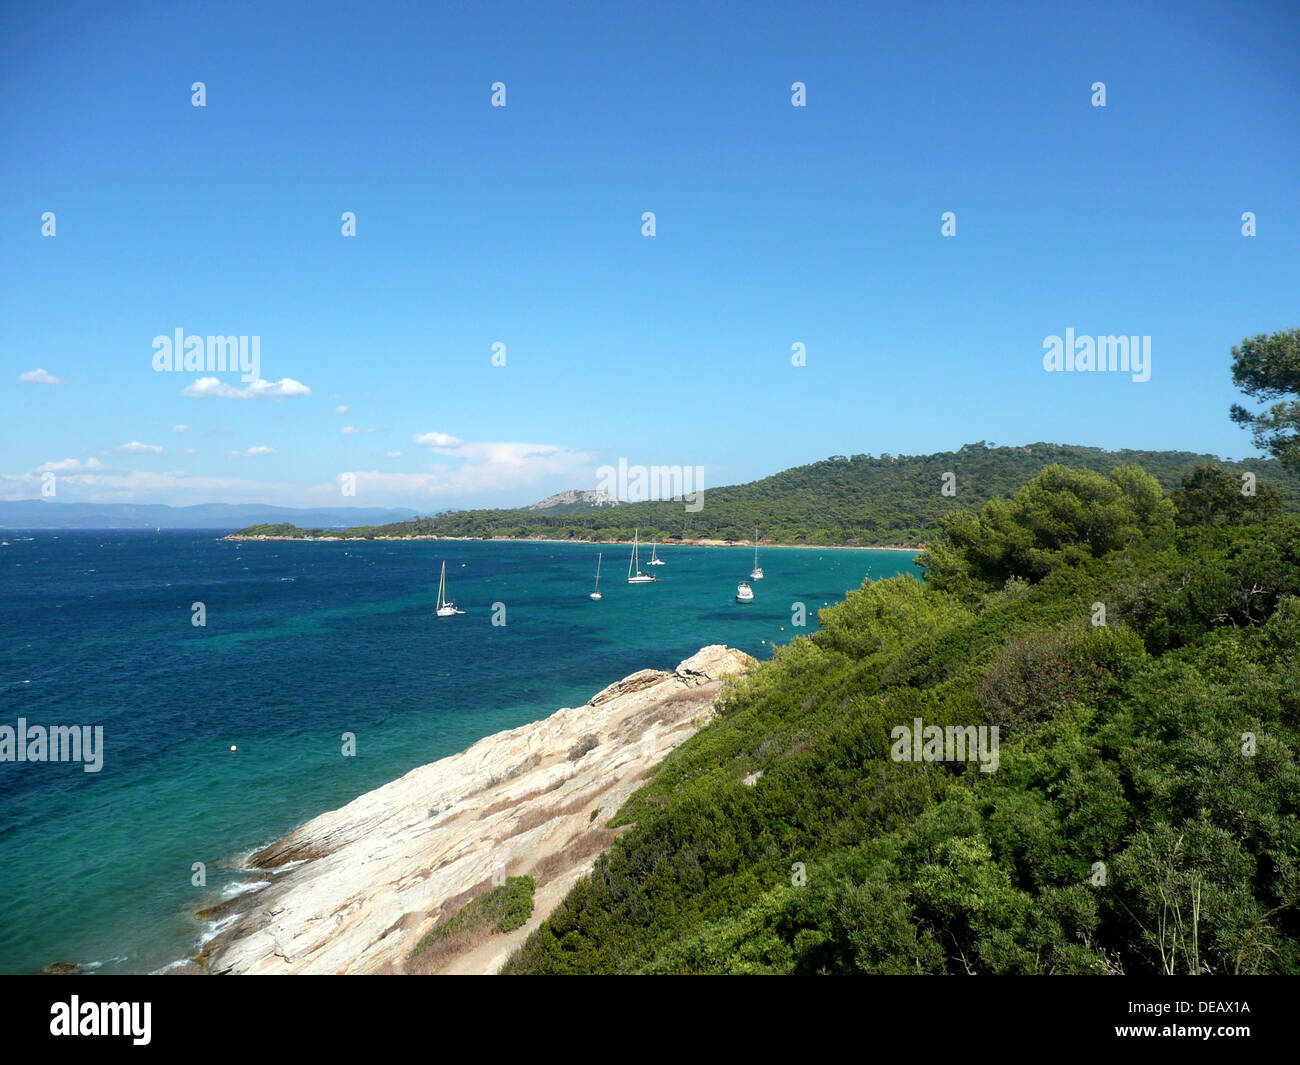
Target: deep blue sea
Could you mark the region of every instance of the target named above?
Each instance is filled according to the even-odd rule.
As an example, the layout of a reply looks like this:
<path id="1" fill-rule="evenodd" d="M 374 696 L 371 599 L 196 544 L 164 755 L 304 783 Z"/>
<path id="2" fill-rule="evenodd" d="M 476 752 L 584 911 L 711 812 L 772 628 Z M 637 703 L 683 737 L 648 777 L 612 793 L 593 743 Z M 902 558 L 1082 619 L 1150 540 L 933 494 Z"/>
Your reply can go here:
<path id="1" fill-rule="evenodd" d="M 239 856 L 423 763 L 463 750 L 477 739 L 585 701 L 600 688 L 641 667 L 669 668 L 705 644 L 725 642 L 763 658 L 792 637 L 791 603 L 806 602 L 812 631 L 818 609 L 870 579 L 914 570 L 910 553 L 765 547 L 754 604 L 736 604 L 733 594 L 752 564 L 752 548 L 661 547 L 660 584 L 627 586 L 628 546 L 501 542 L 226 542 L 217 531 L 0 532 L 0 725 L 103 725 L 105 762 L 98 773 L 85 773 L 80 763 L 0 762 L 0 974 L 38 971 L 51 962 L 80 963 L 104 972 L 151 972 L 191 953 L 207 928 L 192 912 L 237 889 Z M 446 560 L 450 595 L 467 614 L 442 621 L 433 616 L 441 561 Z M 605 551 L 601 602 L 589 600 L 598 551 Z M 195 862 L 207 863 L 207 887 L 191 885 Z M 341 756 L 343 732 L 356 735 L 356 757 Z M 206 627 L 191 624 L 195 602 L 205 604 Z M 505 604 L 505 625 L 492 626 L 493 603 Z"/>

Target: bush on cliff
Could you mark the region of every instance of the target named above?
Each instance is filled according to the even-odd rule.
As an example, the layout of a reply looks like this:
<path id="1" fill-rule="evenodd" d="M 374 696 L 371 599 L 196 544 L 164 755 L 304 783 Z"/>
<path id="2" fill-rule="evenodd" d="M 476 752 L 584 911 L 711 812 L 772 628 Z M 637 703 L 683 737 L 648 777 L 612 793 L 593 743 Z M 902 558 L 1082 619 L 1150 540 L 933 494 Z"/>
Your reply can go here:
<path id="1" fill-rule="evenodd" d="M 466 904 L 450 916 L 438 922 L 419 942 L 407 957 L 416 959 L 433 946 L 450 938 L 472 936 L 478 933 L 506 933 L 522 926 L 533 915 L 535 883 L 533 876 L 508 877 L 504 882 Z"/>
<path id="2" fill-rule="evenodd" d="M 1226 524 L 1218 520 L 1176 530 L 1171 503 L 1138 472 L 1080 477 L 1053 469 L 994 511 L 957 520 L 935 551 L 926 583 L 903 578 L 868 584 L 821 614 L 821 632 L 784 647 L 733 690 L 714 721 L 671 755 L 611 823 L 631 825 L 508 964 L 506 972 L 1265 973 L 1300 972 L 1300 522 L 1293 518 Z M 938 726 L 999 726 L 1000 750 L 995 771 L 975 761 L 896 761 L 892 731 L 917 719 Z M 741 780 L 762 769 L 754 787 Z"/>

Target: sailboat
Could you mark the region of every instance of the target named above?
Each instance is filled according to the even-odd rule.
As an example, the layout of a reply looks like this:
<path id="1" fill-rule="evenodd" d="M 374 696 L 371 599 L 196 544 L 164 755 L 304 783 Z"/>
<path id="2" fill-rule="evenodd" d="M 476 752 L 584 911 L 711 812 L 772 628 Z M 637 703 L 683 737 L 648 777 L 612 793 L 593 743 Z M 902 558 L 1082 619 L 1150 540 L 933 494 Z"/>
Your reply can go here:
<path id="1" fill-rule="evenodd" d="M 738 602 L 745 603 L 751 602 L 755 599 L 751 586 L 746 581 L 742 581 L 738 585 L 737 592 L 735 597 Z"/>
<path id="2" fill-rule="evenodd" d="M 652 559 L 646 564 L 650 566 L 660 566 L 666 564 L 661 560 L 657 560 L 657 545 L 652 545 Z"/>
<path id="3" fill-rule="evenodd" d="M 756 527 L 755 534 L 754 567 L 750 575 L 750 580 L 757 580 L 765 578 L 762 568 L 758 565 L 758 531 Z"/>
<path id="4" fill-rule="evenodd" d="M 454 603 L 445 598 L 446 583 L 445 570 L 445 559 L 442 565 L 436 612 L 437 617 L 447 617 L 466 613 L 462 610 L 458 609 Z"/>
<path id="5" fill-rule="evenodd" d="M 600 564 L 602 555 L 598 552 L 598 564 L 596 574 L 596 578 L 595 589 L 589 594 L 589 598 L 593 600 L 601 600 L 603 597 L 599 589 Z"/>
<path id="6" fill-rule="evenodd" d="M 641 583 L 649 583 L 656 582 L 658 578 L 645 574 L 640 570 L 639 561 L 639 529 L 634 531 L 634 543 L 633 550 L 630 560 L 627 580 L 628 584 Z"/>

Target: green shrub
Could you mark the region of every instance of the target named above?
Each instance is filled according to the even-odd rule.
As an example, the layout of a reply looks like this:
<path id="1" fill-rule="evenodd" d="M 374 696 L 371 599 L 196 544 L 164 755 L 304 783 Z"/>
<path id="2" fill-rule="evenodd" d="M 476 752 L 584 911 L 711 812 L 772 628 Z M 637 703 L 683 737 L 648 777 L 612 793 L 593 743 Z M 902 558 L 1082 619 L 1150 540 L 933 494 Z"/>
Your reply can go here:
<path id="1" fill-rule="evenodd" d="M 599 745 L 599 741 L 596 736 L 589 734 L 581 738 L 579 742 L 569 749 L 567 757 L 569 761 L 575 761 Z"/>
<path id="2" fill-rule="evenodd" d="M 1172 528 L 1170 503 L 1140 471 L 1117 469 L 1109 477 L 1048 470 L 1012 499 L 951 520 L 928 553 L 930 579 L 869 583 L 821 614 L 821 632 L 794 640 L 729 690 L 715 719 L 678 748 L 610 822 L 628 828 L 508 964 L 508 972 L 1237 973 L 1300 973 L 1300 520 Z M 971 763 L 898 763 L 890 759 L 890 727 L 915 717 L 939 726 L 987 721 L 1001 729 L 1000 766 L 987 774 Z M 1106 605 L 1106 624 L 1093 627 L 1094 603 Z M 745 787 L 741 780 L 760 769 L 761 786 Z"/>
<path id="3" fill-rule="evenodd" d="M 469 902 L 449 917 L 439 921 L 419 942 L 408 957 L 415 958 L 432 946 L 454 935 L 482 931 L 505 933 L 520 927 L 527 922 L 534 908 L 535 880 L 530 876 L 514 876 Z"/>

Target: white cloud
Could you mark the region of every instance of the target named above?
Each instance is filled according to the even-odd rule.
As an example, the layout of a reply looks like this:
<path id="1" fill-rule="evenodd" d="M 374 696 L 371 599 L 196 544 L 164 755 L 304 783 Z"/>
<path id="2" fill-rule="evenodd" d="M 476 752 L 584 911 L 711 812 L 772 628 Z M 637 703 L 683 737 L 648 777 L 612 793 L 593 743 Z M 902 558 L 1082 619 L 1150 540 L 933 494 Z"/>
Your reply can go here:
<path id="1" fill-rule="evenodd" d="M 350 409 L 350 407 L 346 405 L 339 405 L 334 409 L 333 414 L 342 415 L 348 413 Z"/>
<path id="2" fill-rule="evenodd" d="M 58 482 L 59 501 L 162 503 L 184 505 L 213 502 L 247 503 L 256 502 L 280 505 L 321 505 L 338 498 L 338 485 L 330 484 L 328 488 L 254 480 L 249 478 L 211 477 L 187 474 L 183 471 L 115 471 L 61 473 Z M 0 476 L 0 499 L 28 499 L 40 497 L 41 478 L 39 473 Z"/>
<path id="3" fill-rule="evenodd" d="M 179 424 L 172 427 L 172 433 L 183 433 L 187 431 L 189 427 L 183 424 Z"/>
<path id="4" fill-rule="evenodd" d="M 85 463 L 73 458 L 69 458 L 62 460 L 49 461 L 38 467 L 36 472 L 87 470 L 102 469 L 102 463 L 97 459 L 92 457 L 87 459 Z"/>
<path id="5" fill-rule="evenodd" d="M 58 385 L 65 384 L 67 380 L 55 376 L 42 368 L 32 370 L 21 373 L 18 378 L 21 382 L 37 384 Z"/>
<path id="6" fill-rule="evenodd" d="M 163 452 L 163 447 L 155 445 L 149 445 L 136 441 L 132 441 L 119 446 L 117 450 L 124 453 L 141 454 L 155 454 Z"/>
<path id="7" fill-rule="evenodd" d="M 397 475 L 376 473 L 375 477 L 415 477 L 410 486 L 427 492 L 469 495 L 520 490 L 552 478 L 590 477 L 585 468 L 591 460 L 591 455 L 555 445 L 520 442 L 468 442 L 444 433 L 434 431 L 412 437 L 416 443 L 430 448 L 440 455 L 460 461 L 460 465 L 440 465 L 427 475 Z"/>
<path id="8" fill-rule="evenodd" d="M 422 434 L 418 434 L 413 437 L 413 442 L 419 445 L 431 447 L 437 449 L 446 449 L 455 448 L 463 444 L 462 440 L 448 434 L 434 431 Z"/>
<path id="9" fill-rule="evenodd" d="M 592 483 L 597 455 L 550 444 L 457 441 L 455 445 L 412 452 L 429 460 L 424 469 L 413 472 L 357 471 L 357 504 L 435 510 L 451 505 L 478 506 L 510 506 L 528 502 L 567 487 Z M 339 485 L 334 481 L 285 483 L 275 476 L 251 476 L 252 469 L 270 472 L 283 464 L 237 461 L 277 455 L 273 447 L 259 445 L 229 452 L 231 463 L 251 473 L 242 477 L 212 477 L 179 471 L 141 471 L 103 468 L 98 459 L 55 461 L 31 473 L 8 475 L 0 472 L 0 498 L 38 498 L 42 473 L 51 468 L 58 473 L 60 500 L 107 502 L 160 502 L 175 505 L 208 502 L 262 502 L 293 506 L 322 506 L 338 502 Z M 404 449 L 377 453 L 374 460 L 388 467 L 391 460 L 406 457 Z M 440 433 L 434 438 L 444 442 L 457 439 Z"/>
<path id="10" fill-rule="evenodd" d="M 201 398 L 249 399 L 256 398 L 287 398 L 311 395 L 311 390 L 300 382 L 287 377 L 275 382 L 259 379 L 252 382 L 244 389 L 226 383 L 215 377 L 201 377 L 182 390 L 181 394 L 188 397 Z"/>
<path id="11" fill-rule="evenodd" d="M 482 497 L 507 498 L 532 493 L 544 494 L 555 483 L 587 483 L 591 478 L 594 455 L 554 445 L 517 442 L 466 442 L 442 433 L 433 432 L 416 436 L 414 441 L 429 447 L 449 460 L 420 473 L 356 472 L 358 497 L 386 505 L 410 505 L 425 499 L 432 501 L 441 497 Z M 400 458 L 401 452 L 387 452 L 385 458 Z"/>
<path id="12" fill-rule="evenodd" d="M 363 428 L 352 426 L 344 426 L 341 431 L 341 435 L 373 434 L 379 431 L 377 428 Z"/>
<path id="13" fill-rule="evenodd" d="M 491 467 L 520 467 L 564 453 L 565 449 L 554 445 L 502 442 L 462 443 L 448 450 L 455 455 L 466 459 L 471 463 Z"/>

